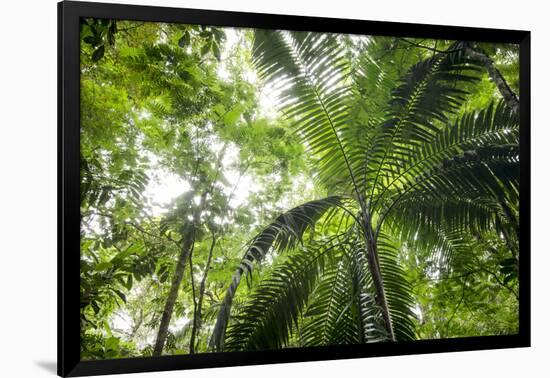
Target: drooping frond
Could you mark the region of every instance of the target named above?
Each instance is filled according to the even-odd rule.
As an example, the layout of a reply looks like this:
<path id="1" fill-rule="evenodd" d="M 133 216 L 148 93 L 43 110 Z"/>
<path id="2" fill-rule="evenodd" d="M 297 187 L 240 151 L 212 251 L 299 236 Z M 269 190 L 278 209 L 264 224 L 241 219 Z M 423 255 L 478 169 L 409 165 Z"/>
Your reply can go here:
<path id="1" fill-rule="evenodd" d="M 337 251 L 336 236 L 327 240 L 309 243 L 304 248 L 299 248 L 286 259 L 274 267 L 254 290 L 244 307 L 232 318 L 232 322 L 228 328 L 225 346 L 225 351 L 277 349 L 288 345 L 292 335 L 297 332 L 301 315 L 315 284 Z"/>
<path id="2" fill-rule="evenodd" d="M 362 343 L 389 341 L 390 337 L 384 326 L 384 321 L 381 308 L 378 305 L 373 294 L 362 289 L 358 294 L 358 305 L 360 325 L 359 329 L 362 329 Z"/>
<path id="3" fill-rule="evenodd" d="M 210 343 L 211 347 L 220 350 L 223 346 L 225 333 L 233 299 L 241 280 L 242 274 L 252 272 L 253 263 L 261 261 L 272 248 L 279 252 L 292 249 L 302 242 L 302 237 L 308 228 L 312 228 L 322 215 L 327 211 L 342 204 L 342 198 L 338 196 L 333 196 L 318 200 L 311 201 L 294 208 L 279 216 L 252 240 L 243 257 L 239 266 L 233 276 L 220 309 Z"/>
<path id="4" fill-rule="evenodd" d="M 408 235 L 409 239 L 414 236 L 415 232 L 424 225 L 428 225 L 432 228 L 436 228 L 440 225 L 445 225 L 451 228 L 460 228 L 464 230 L 487 230 L 493 226 L 497 209 L 494 202 L 487 199 L 480 198 L 475 201 L 469 198 L 457 199 L 449 198 L 447 201 L 435 200 L 431 197 L 427 196 L 423 198 L 412 199 L 409 201 L 404 201 L 403 205 L 397 205 L 390 220 L 394 222 L 394 232 L 404 235 Z"/>

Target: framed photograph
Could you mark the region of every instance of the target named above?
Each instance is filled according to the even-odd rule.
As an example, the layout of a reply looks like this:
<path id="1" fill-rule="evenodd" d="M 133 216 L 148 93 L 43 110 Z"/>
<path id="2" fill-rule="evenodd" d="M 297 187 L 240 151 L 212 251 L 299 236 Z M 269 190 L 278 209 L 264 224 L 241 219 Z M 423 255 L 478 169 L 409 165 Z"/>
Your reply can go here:
<path id="1" fill-rule="evenodd" d="M 58 375 L 74 376 L 519 347 L 530 346 L 530 34 L 526 31 L 505 30 L 65 1 L 58 4 L 59 109 L 58 226 L 59 256 Z"/>

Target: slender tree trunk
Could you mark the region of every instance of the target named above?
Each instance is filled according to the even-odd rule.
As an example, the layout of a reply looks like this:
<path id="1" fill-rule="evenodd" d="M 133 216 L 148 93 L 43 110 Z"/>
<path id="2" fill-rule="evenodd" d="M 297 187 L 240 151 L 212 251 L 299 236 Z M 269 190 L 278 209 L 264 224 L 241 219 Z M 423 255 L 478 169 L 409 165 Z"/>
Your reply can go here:
<path id="1" fill-rule="evenodd" d="M 164 347 L 168 332 L 168 329 L 172 315 L 174 306 L 179 292 L 185 269 L 185 264 L 194 245 L 194 224 L 190 224 L 185 227 L 185 231 L 183 237 L 183 243 L 181 251 L 179 255 L 175 271 L 167 299 L 164 307 L 153 353 L 153 356 L 160 356 Z"/>
<path id="2" fill-rule="evenodd" d="M 214 249 L 216 242 L 216 237 L 214 233 L 212 233 L 212 241 L 203 276 L 200 283 L 199 290 L 198 302 L 194 314 L 193 324 L 190 342 L 190 354 L 194 353 L 196 348 L 195 341 L 200 331 L 202 324 L 202 305 L 206 286 L 206 282 L 209 271 Z"/>
<path id="3" fill-rule="evenodd" d="M 193 308 L 193 319 L 192 330 L 194 333 L 195 325 L 195 320 L 198 306 L 197 299 L 195 283 L 193 271 L 194 271 L 193 260 L 193 253 L 192 250 L 189 256 L 189 262 L 190 278 L 190 282 L 192 290 Z M 192 337 L 189 347 L 189 351 L 190 355 L 195 353 L 194 341 L 194 337 Z"/>
<path id="4" fill-rule="evenodd" d="M 182 238 L 182 248 L 178 260 L 169 293 L 165 304 L 153 353 L 153 356 L 160 356 L 164 347 L 173 310 L 179 291 L 184 274 L 185 268 L 185 264 L 192 252 L 195 241 L 196 224 L 205 205 L 207 194 L 210 192 L 206 189 L 201 196 L 200 204 L 195 208 L 191 222 L 184 226 Z"/>
<path id="5" fill-rule="evenodd" d="M 382 310 L 382 315 L 385 323 L 386 329 L 390 337 L 390 341 L 395 341 L 395 337 L 388 304 L 385 292 L 384 284 L 379 263 L 377 246 L 373 230 L 369 213 L 363 198 L 361 196 L 360 201 L 362 211 L 361 212 L 363 230 L 366 244 L 367 254 L 367 261 L 369 270 L 372 277 L 375 290 L 375 300 L 377 304 Z"/>
<path id="6" fill-rule="evenodd" d="M 482 49 L 466 46 L 464 50 L 466 55 L 473 59 L 478 61 L 484 65 L 490 77 L 497 87 L 502 96 L 509 107 L 516 112 L 519 113 L 519 102 L 518 98 L 494 64 L 492 60 Z"/>
<path id="7" fill-rule="evenodd" d="M 366 231 L 369 234 L 367 242 L 367 259 L 370 272 L 372 276 L 376 294 L 375 299 L 378 305 L 382 310 L 382 315 L 391 341 L 395 341 L 395 337 L 387 300 L 383 280 L 380 269 L 378 258 L 378 254 L 376 242 L 371 238 L 373 234 L 372 229 L 368 223 L 365 227 L 371 228 L 370 232 Z"/>

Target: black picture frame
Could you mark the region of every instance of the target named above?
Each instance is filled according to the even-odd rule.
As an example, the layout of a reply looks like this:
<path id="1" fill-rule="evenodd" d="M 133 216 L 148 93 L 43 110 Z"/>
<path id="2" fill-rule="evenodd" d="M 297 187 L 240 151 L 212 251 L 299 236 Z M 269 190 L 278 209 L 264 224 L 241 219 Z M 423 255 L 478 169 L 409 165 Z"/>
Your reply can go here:
<path id="1" fill-rule="evenodd" d="M 58 4 L 58 375 L 63 376 L 75 376 L 160 371 L 184 369 L 342 359 L 369 357 L 522 347 L 530 347 L 530 104 L 530 31 L 524 31 L 385 22 L 250 13 L 99 3 L 63 1 Z M 520 115 L 520 149 L 521 153 L 520 182 L 520 216 L 521 220 L 520 243 L 521 256 L 519 273 L 520 291 L 519 334 L 515 335 L 475 337 L 357 345 L 286 349 L 266 352 L 236 352 L 89 361 L 80 361 L 79 312 L 79 226 L 80 219 L 79 198 L 79 22 L 80 17 L 89 17 L 174 23 L 187 23 L 234 27 L 246 27 L 376 35 L 434 38 L 520 44 L 520 90 L 521 94 Z"/>

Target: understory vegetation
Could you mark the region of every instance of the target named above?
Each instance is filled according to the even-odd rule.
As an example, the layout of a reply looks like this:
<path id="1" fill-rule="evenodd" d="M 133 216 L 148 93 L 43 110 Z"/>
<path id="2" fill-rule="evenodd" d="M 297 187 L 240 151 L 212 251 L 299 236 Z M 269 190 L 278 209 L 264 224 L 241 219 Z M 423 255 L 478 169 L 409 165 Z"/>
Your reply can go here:
<path id="1" fill-rule="evenodd" d="M 81 359 L 97 359 L 252 350 L 509 334 L 518 333 L 519 189 L 519 46 L 458 41 L 226 28 L 203 26 L 88 19 L 81 22 L 80 177 L 81 241 L 80 291 Z"/>

